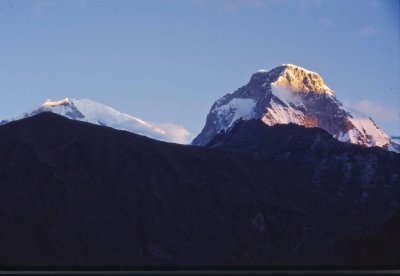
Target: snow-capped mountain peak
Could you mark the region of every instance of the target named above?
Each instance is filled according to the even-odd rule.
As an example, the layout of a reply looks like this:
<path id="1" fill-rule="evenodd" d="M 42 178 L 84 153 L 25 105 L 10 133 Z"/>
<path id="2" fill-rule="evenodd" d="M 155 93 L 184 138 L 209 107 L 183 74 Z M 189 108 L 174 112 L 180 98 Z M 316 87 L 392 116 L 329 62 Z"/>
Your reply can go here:
<path id="1" fill-rule="evenodd" d="M 336 98 L 335 92 L 326 85 L 322 77 L 317 73 L 292 64 L 284 64 L 269 71 L 265 70 L 259 70 L 253 74 L 248 84 L 240 88 L 231 94 L 227 94 L 214 103 L 207 117 L 206 123 L 202 131 L 193 141 L 193 145 L 206 145 L 218 132 L 226 130 L 233 125 L 237 119 L 258 119 L 269 125 L 294 123 L 308 127 L 318 127 L 327 131 L 338 140 L 366 146 L 377 146 L 394 151 L 400 151 L 400 146 L 392 142 L 389 136 L 382 131 L 371 118 L 347 108 Z"/>
<path id="2" fill-rule="evenodd" d="M 154 124 L 124 113 L 118 111 L 108 106 L 88 99 L 74 99 L 67 98 L 57 101 L 46 101 L 38 108 L 30 112 L 9 120 L 4 120 L 0 122 L 0 125 L 15 120 L 35 115 L 42 112 L 52 112 L 63 116 L 70 119 L 77 120 L 110 127 L 121 130 L 124 130 L 164 141 L 180 143 L 186 143 L 190 133 L 182 127 L 171 124 Z"/>

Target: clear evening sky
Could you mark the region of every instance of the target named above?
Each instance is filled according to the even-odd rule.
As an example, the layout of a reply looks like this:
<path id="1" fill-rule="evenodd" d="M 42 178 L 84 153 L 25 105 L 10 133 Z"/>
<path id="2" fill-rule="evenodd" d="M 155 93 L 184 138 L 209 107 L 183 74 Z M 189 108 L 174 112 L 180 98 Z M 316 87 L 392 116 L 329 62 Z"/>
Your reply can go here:
<path id="1" fill-rule="evenodd" d="M 224 94 L 232 92 L 249 81 L 251 74 L 261 68 L 270 69 L 284 63 L 295 64 L 320 73 L 329 87 L 336 91 L 338 99 L 367 113 L 390 135 L 400 135 L 400 60 L 399 1 L 341 1 L 293 0 L 273 1 L 252 0 L 122 1 L 85 1 L 81 0 L 61 1 L 14 1 L 0 0 L 0 120 L 14 116 L 38 106 L 47 99 L 57 100 L 65 98 L 88 98 L 113 107 L 118 110 L 151 122 L 182 125 L 194 135 L 200 132 L 212 103 Z"/>

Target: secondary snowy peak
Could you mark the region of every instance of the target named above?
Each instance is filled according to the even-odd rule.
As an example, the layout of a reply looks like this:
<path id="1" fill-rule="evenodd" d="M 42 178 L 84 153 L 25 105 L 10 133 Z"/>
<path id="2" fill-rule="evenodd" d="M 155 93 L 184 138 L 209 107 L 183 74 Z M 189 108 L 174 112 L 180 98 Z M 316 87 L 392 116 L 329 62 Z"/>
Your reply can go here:
<path id="1" fill-rule="evenodd" d="M 67 98 L 59 101 L 47 101 L 38 108 L 30 112 L 9 120 L 4 120 L 0 122 L 0 125 L 7 123 L 11 121 L 35 115 L 44 112 L 52 112 L 63 116 L 69 119 L 77 120 L 110 127 L 121 130 L 125 130 L 134 133 L 165 141 L 179 143 L 186 143 L 190 133 L 182 127 L 171 124 L 154 124 L 118 111 L 110 107 L 88 99 L 71 99 Z"/>
<path id="2" fill-rule="evenodd" d="M 327 86 L 319 74 L 292 64 L 284 64 L 269 71 L 265 70 L 260 70 L 253 74 L 248 84 L 240 88 L 231 94 L 227 94 L 214 103 L 207 117 L 206 123 L 202 131 L 193 141 L 192 145 L 205 145 L 219 132 L 229 128 L 239 119 L 247 120 L 252 119 L 262 120 L 265 124 L 269 125 L 294 123 L 308 127 L 318 127 L 327 131 L 338 140 L 366 146 L 377 146 L 394 151 L 400 151 L 400 146 L 392 142 L 389 136 L 380 129 L 371 118 L 344 107 L 337 99 L 334 91 Z"/>

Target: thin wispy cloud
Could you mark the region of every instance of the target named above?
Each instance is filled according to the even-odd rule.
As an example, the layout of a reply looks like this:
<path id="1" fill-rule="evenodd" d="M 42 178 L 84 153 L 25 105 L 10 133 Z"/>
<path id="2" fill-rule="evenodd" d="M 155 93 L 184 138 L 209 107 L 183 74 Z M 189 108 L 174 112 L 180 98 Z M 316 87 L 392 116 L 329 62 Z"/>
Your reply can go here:
<path id="1" fill-rule="evenodd" d="M 375 9 L 383 7 L 382 6 L 382 1 L 372 0 L 370 3 L 371 7 Z"/>
<path id="2" fill-rule="evenodd" d="M 354 104 L 347 102 L 344 104 L 374 119 L 376 119 L 382 122 L 389 123 L 400 123 L 400 113 L 396 110 L 385 105 L 380 103 L 372 102 L 368 100 L 363 100 Z"/>
<path id="3" fill-rule="evenodd" d="M 297 0 L 300 12 L 303 13 L 309 11 L 310 9 L 319 8 L 321 5 L 321 0 Z"/>
<path id="4" fill-rule="evenodd" d="M 188 144 L 190 143 L 193 136 L 188 130 L 181 126 L 173 124 L 174 123 L 166 123 L 162 124 L 154 124 L 152 125 L 160 129 L 164 132 L 165 137 L 168 137 L 169 140 L 176 143 L 183 144 Z"/>
<path id="5" fill-rule="evenodd" d="M 78 0 L 60 1 L 42 0 L 38 0 L 34 2 L 33 1 L 32 11 L 32 15 L 36 17 L 46 16 L 50 15 L 51 16 L 56 16 L 64 10 L 81 10 L 87 7 L 87 1 L 85 0 Z"/>
<path id="6" fill-rule="evenodd" d="M 377 34 L 380 30 L 378 27 L 372 26 L 369 26 L 362 28 L 358 30 L 355 32 L 355 36 L 362 38 L 372 37 L 373 36 Z"/>
<path id="7" fill-rule="evenodd" d="M 273 0 L 266 1 L 260 0 L 225 0 L 222 5 L 222 7 L 225 12 L 232 13 L 236 13 L 240 11 L 241 9 L 246 8 L 258 7 L 263 6 L 268 3 L 274 3 L 277 1 Z"/>
<path id="8" fill-rule="evenodd" d="M 300 13 L 304 13 L 312 9 L 317 8 L 321 6 L 321 0 L 296 0 L 298 1 L 292 0 L 224 0 L 222 3 L 222 7 L 225 12 L 232 13 L 237 13 L 244 9 L 253 8 L 257 8 L 269 6 L 284 6 L 285 8 L 292 7 L 297 7 Z"/>
<path id="9" fill-rule="evenodd" d="M 334 26 L 333 20 L 331 18 L 323 16 L 319 18 L 319 24 L 324 27 L 326 28 L 330 28 Z"/>
<path id="10" fill-rule="evenodd" d="M 13 7 L 13 3 L 9 0 L 0 0 L 0 15 L 8 15 L 11 11 Z"/>

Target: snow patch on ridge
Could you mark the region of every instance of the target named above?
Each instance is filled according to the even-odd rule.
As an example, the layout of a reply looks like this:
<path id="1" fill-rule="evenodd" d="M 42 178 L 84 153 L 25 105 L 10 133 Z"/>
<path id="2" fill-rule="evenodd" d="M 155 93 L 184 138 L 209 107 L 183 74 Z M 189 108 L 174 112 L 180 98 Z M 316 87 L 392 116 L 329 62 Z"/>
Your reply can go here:
<path id="1" fill-rule="evenodd" d="M 73 100 L 74 104 L 78 109 L 85 117 L 88 122 L 99 124 L 100 122 L 105 125 L 109 126 L 113 126 L 118 125 L 121 129 L 128 130 L 132 127 L 132 122 L 137 123 L 138 127 L 141 126 L 151 128 L 155 131 L 163 135 L 165 132 L 158 128 L 154 128 L 151 124 L 144 121 L 135 117 L 122 113 L 112 108 L 96 102 L 86 99 L 82 99 L 80 100 Z"/>
<path id="2" fill-rule="evenodd" d="M 91 123 L 103 125 L 117 129 L 124 130 L 160 140 L 185 144 L 189 142 L 188 140 L 190 133 L 183 127 L 168 123 L 164 124 L 154 124 L 118 111 L 110 107 L 87 99 L 83 99 L 79 100 L 70 100 L 84 116 L 86 121 Z"/>
<path id="3" fill-rule="evenodd" d="M 290 123 L 301 124 L 304 114 L 300 111 L 294 109 L 290 107 L 285 107 L 280 104 L 279 104 L 274 101 L 272 101 L 270 105 L 271 106 L 267 108 L 267 110 L 266 114 L 262 117 L 262 121 L 266 124 L 272 126 L 275 124 L 288 124 Z"/>
<path id="4" fill-rule="evenodd" d="M 382 147 L 390 143 L 390 137 L 386 134 L 373 122 L 371 118 L 350 107 L 341 105 L 340 108 L 346 111 L 351 116 L 348 116 L 348 120 L 353 124 L 354 128 L 349 130 L 346 134 L 342 134 L 337 138 L 341 141 L 347 142 L 356 143 L 362 138 L 369 141 L 370 146 L 377 146 Z"/>
<path id="5" fill-rule="evenodd" d="M 371 119 L 368 119 L 359 117 L 357 118 L 349 118 L 349 121 L 361 132 L 365 134 L 365 136 L 368 136 L 370 140 L 370 144 L 373 146 L 377 146 L 381 147 L 389 143 L 390 139 L 389 136 L 384 133 L 375 125 Z"/>
<path id="6" fill-rule="evenodd" d="M 256 104 L 256 103 L 253 99 L 234 98 L 226 104 L 221 106 L 212 111 L 216 113 L 218 117 L 225 117 L 231 115 L 231 118 L 229 119 L 230 123 L 229 123 L 228 127 L 232 125 L 237 119 L 241 118 L 246 120 L 247 119 L 252 119 L 253 115 L 253 111 Z"/>
<path id="7" fill-rule="evenodd" d="M 271 87 L 272 94 L 276 96 L 277 97 L 289 107 L 292 106 L 305 108 L 305 107 L 299 94 L 296 94 L 292 92 L 287 88 L 283 86 L 280 86 L 272 82 Z"/>

